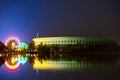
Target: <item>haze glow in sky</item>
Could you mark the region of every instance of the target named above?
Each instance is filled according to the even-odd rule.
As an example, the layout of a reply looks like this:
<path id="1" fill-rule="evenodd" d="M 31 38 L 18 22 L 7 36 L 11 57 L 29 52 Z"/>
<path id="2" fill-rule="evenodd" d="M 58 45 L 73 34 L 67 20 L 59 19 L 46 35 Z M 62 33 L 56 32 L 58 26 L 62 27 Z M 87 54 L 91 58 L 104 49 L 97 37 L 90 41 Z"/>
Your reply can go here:
<path id="1" fill-rule="evenodd" d="M 33 39 L 32 38 L 36 37 L 36 34 L 39 33 L 39 37 L 48 36 L 96 36 L 100 37 L 103 36 L 112 37 L 117 40 L 120 41 L 120 9 L 119 2 L 118 2 L 114 0 L 0 0 L 0 41 L 5 41 L 5 39 L 11 36 L 17 36 L 23 42 L 29 42 Z"/>

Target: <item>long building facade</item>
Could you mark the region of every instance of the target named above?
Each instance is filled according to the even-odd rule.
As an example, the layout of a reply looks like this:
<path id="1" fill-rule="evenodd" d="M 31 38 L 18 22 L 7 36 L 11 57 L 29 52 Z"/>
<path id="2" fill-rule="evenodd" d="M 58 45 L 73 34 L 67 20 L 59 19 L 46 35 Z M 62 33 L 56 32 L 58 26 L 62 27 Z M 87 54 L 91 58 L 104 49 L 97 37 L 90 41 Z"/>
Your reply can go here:
<path id="1" fill-rule="evenodd" d="M 33 38 L 33 42 L 34 41 L 36 46 L 41 44 L 46 45 L 54 45 L 52 44 L 62 45 L 73 44 L 71 45 L 78 44 L 91 44 L 106 45 L 113 45 L 117 42 L 116 41 L 110 38 L 106 38 L 96 37 L 39 37 L 37 38 Z"/>

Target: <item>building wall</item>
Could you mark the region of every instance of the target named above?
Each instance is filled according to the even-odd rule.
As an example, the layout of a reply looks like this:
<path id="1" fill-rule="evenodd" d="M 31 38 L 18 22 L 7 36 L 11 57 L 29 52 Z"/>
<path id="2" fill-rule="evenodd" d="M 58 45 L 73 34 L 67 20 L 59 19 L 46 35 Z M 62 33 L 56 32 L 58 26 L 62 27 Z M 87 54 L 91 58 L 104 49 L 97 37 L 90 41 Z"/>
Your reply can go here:
<path id="1" fill-rule="evenodd" d="M 33 38 L 33 40 L 35 43 L 35 45 L 41 45 L 39 44 L 47 45 L 58 44 L 62 45 L 69 44 L 103 44 L 108 45 L 113 44 L 116 42 L 112 39 L 108 38 L 104 38 L 90 37 L 42 37 L 40 38 Z"/>

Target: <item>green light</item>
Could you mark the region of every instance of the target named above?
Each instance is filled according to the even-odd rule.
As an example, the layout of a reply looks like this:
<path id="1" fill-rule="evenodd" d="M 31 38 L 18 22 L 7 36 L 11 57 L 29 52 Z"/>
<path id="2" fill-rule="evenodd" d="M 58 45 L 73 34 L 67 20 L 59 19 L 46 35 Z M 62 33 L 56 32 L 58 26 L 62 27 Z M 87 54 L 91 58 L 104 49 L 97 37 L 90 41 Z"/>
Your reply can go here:
<path id="1" fill-rule="evenodd" d="M 24 49 L 27 48 L 27 47 L 26 43 L 20 43 L 20 48 Z"/>
<path id="2" fill-rule="evenodd" d="M 25 64 L 27 61 L 27 57 L 20 57 L 20 63 Z"/>

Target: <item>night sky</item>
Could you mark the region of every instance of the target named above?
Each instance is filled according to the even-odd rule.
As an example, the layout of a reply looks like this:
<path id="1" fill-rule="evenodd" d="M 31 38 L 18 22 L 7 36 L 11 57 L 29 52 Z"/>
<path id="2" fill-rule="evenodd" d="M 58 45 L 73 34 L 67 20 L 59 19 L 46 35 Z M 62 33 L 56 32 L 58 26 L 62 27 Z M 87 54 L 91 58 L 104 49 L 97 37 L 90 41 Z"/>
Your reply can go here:
<path id="1" fill-rule="evenodd" d="M 17 36 L 22 41 L 29 42 L 33 39 L 32 38 L 36 37 L 36 33 L 39 33 L 39 37 L 56 36 L 94 36 L 103 37 L 101 36 L 111 37 L 119 41 L 120 41 L 120 6 L 118 0 L 0 0 L 0 40 L 4 42 L 6 38 L 10 37 L 11 36 Z"/>

